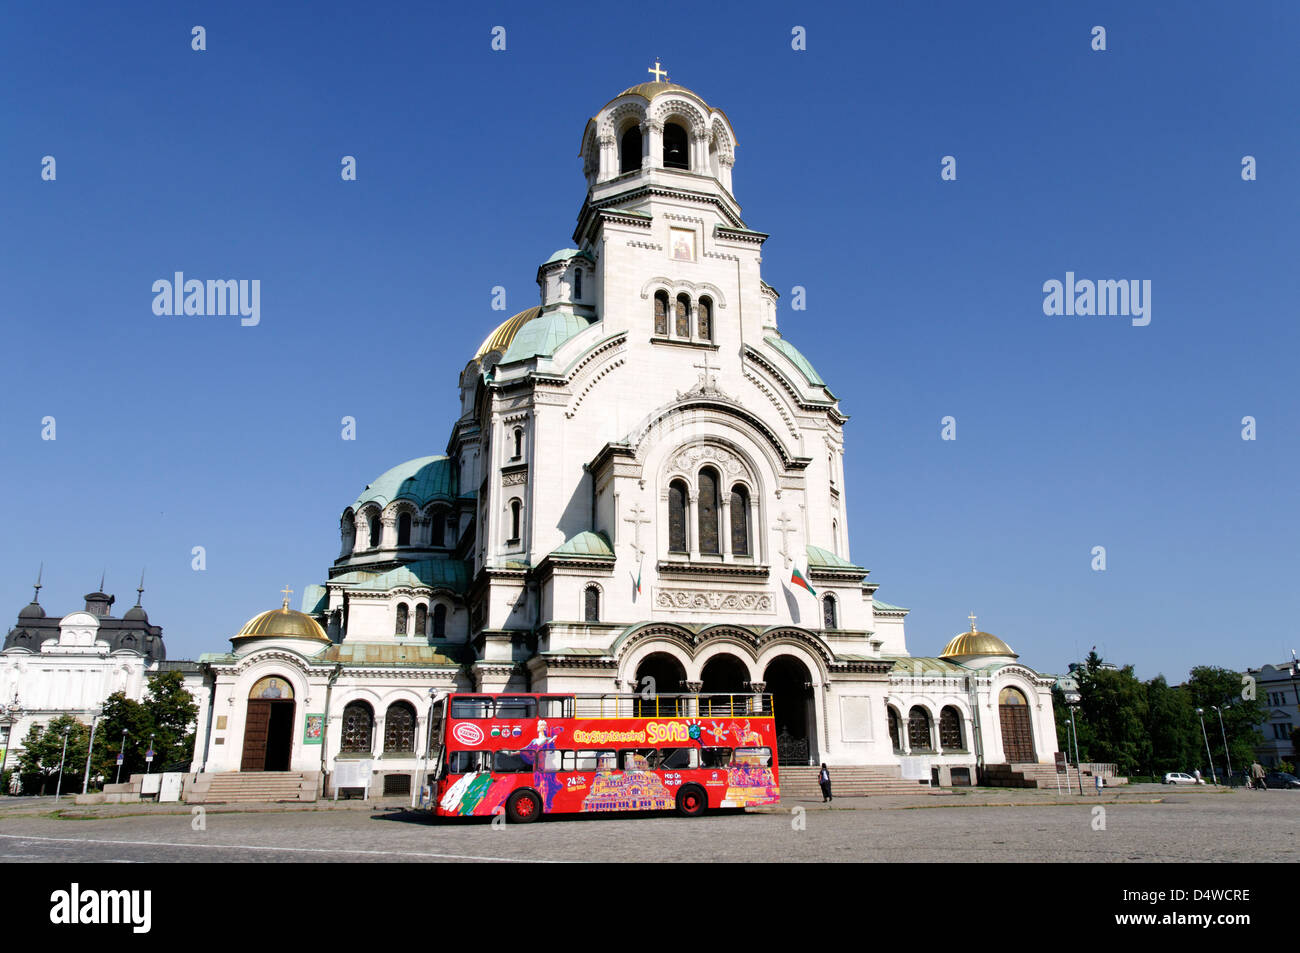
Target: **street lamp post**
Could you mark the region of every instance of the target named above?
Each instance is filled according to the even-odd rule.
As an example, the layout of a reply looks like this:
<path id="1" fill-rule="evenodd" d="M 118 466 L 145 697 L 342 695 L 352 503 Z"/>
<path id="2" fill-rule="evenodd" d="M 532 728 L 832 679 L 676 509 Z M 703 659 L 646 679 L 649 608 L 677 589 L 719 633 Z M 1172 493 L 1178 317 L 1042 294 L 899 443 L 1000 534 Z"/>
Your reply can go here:
<path id="1" fill-rule="evenodd" d="M 115 780 L 115 784 L 120 784 L 120 777 L 123 761 L 124 763 L 124 752 L 128 731 L 124 728 L 122 731 L 121 747 L 117 761 L 117 770 Z"/>
<path id="2" fill-rule="evenodd" d="M 1204 724 L 1203 713 L 1203 709 L 1198 707 L 1196 711 L 1200 720 L 1207 752 L 1207 757 L 1212 774 L 1212 781 L 1217 787 L 1217 776 L 1215 771 L 1208 741 L 1208 734 Z"/>
<path id="3" fill-rule="evenodd" d="M 96 710 L 92 715 L 92 731 L 90 736 L 83 783 L 83 794 L 88 793 L 88 789 L 89 775 L 95 737 L 98 721 L 102 714 L 102 710 Z"/>
<path id="4" fill-rule="evenodd" d="M 1221 733 L 1225 749 L 1225 757 L 1227 764 L 1227 770 L 1230 783 L 1233 774 L 1232 769 L 1229 749 L 1226 737 L 1226 729 L 1224 725 L 1223 714 L 1222 709 L 1218 706 L 1212 706 L 1218 714 L 1221 727 Z"/>
<path id="5" fill-rule="evenodd" d="M 56 785 L 56 803 L 61 795 L 61 785 L 66 755 L 67 746 L 70 730 L 70 726 L 65 725 L 63 732 L 63 742 L 58 781 Z"/>
<path id="6" fill-rule="evenodd" d="M 1079 750 L 1077 740 L 1077 728 L 1075 718 L 1076 714 L 1075 710 L 1071 708 L 1072 717 L 1066 721 L 1070 725 L 1074 743 L 1075 755 L 1076 771 L 1079 787 L 1079 793 L 1083 796 L 1083 790 Z"/>

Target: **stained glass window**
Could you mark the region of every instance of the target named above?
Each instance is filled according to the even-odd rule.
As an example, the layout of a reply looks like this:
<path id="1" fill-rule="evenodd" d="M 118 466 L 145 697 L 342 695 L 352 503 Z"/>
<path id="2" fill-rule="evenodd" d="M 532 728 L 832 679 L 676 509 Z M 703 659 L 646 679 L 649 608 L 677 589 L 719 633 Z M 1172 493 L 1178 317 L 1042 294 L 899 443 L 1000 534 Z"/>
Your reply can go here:
<path id="1" fill-rule="evenodd" d="M 427 625 L 427 607 L 423 604 L 419 604 L 416 608 L 415 628 L 414 634 L 418 636 L 422 636 L 426 635 Z"/>
<path id="2" fill-rule="evenodd" d="M 386 714 L 384 730 L 384 752 L 413 752 L 415 741 L 415 712 L 408 703 L 398 702 L 390 706 Z"/>
<path id="3" fill-rule="evenodd" d="M 668 297 L 666 292 L 661 291 L 656 293 L 655 298 L 654 325 L 654 334 L 661 336 L 668 336 Z"/>
<path id="4" fill-rule="evenodd" d="M 965 748 L 960 716 L 955 708 L 948 706 L 942 710 L 940 717 L 940 744 L 946 750 L 960 750 Z"/>
<path id="5" fill-rule="evenodd" d="M 407 634 L 409 617 L 409 611 L 408 607 L 404 602 L 397 605 L 395 635 L 403 636 Z"/>
<path id="6" fill-rule="evenodd" d="M 701 298 L 698 307 L 698 315 L 697 320 L 698 336 L 703 340 L 711 340 L 711 314 L 712 308 L 710 298 Z"/>
<path id="7" fill-rule="evenodd" d="M 690 300 L 685 294 L 678 296 L 676 303 L 675 334 L 679 337 L 686 338 L 690 337 L 689 314 Z"/>
<path id="8" fill-rule="evenodd" d="M 836 604 L 834 597 L 828 595 L 823 599 L 824 615 L 824 629 L 838 629 Z"/>
<path id="9" fill-rule="evenodd" d="M 585 590 L 584 621 L 591 623 L 599 622 L 599 611 L 600 591 L 598 587 L 594 585 L 590 585 Z"/>
<path id="10" fill-rule="evenodd" d="M 731 544 L 732 553 L 736 555 L 750 555 L 749 538 L 749 500 L 747 491 L 743 486 L 737 485 L 731 491 L 729 508 L 730 512 L 730 522 Z"/>
<path id="11" fill-rule="evenodd" d="M 699 523 L 699 552 L 715 554 L 720 552 L 717 475 L 712 469 L 706 468 L 700 472 L 699 479 L 698 517 Z"/>
<path id="12" fill-rule="evenodd" d="M 669 521 L 669 552 L 687 553 L 686 524 L 686 510 L 687 494 L 685 485 L 679 481 L 674 481 L 669 488 L 668 511 Z"/>
<path id="13" fill-rule="evenodd" d="M 373 723 L 373 715 L 368 705 L 363 702 L 354 702 L 347 705 L 344 710 L 341 742 L 342 752 L 370 752 L 372 748 L 371 742 Z"/>
<path id="14" fill-rule="evenodd" d="M 918 706 L 913 708 L 909 715 L 908 733 L 909 737 L 909 745 L 912 751 L 924 751 L 932 749 L 930 717 L 927 712 Z"/>

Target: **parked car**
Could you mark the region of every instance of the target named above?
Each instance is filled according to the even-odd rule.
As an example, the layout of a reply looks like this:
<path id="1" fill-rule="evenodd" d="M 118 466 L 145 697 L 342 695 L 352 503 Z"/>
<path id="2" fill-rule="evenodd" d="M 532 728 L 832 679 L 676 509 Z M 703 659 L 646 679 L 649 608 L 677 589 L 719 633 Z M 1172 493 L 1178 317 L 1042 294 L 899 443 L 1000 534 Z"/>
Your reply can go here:
<path id="1" fill-rule="evenodd" d="M 1170 772 L 1165 774 L 1162 783 L 1167 784 L 1201 784 L 1205 783 L 1203 779 L 1199 780 L 1189 774 L 1178 772 Z"/>
<path id="2" fill-rule="evenodd" d="M 1288 773 L 1282 772 L 1270 772 L 1265 775 L 1264 782 L 1266 788 L 1271 789 L 1295 789 L 1300 788 L 1300 778 Z"/>

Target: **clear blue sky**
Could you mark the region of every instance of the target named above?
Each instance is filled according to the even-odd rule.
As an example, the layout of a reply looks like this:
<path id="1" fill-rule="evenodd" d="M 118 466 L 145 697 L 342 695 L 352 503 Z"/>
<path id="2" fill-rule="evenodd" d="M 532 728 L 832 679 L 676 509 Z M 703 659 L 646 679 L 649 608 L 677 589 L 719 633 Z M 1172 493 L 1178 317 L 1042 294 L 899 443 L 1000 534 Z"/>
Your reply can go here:
<path id="1" fill-rule="evenodd" d="M 147 565 L 145 603 L 175 659 L 223 649 L 244 620 L 324 577 L 339 548 L 338 516 L 369 480 L 401 460 L 442 451 L 457 410 L 456 375 L 501 315 L 489 309 L 491 287 L 506 286 L 512 311 L 535 304 L 535 267 L 570 238 L 585 186 L 577 153 L 586 118 L 660 58 L 672 76 L 727 112 L 739 136 L 734 187 L 749 226 L 768 233 L 763 276 L 782 292 L 781 331 L 809 356 L 849 413 L 847 470 L 853 557 L 871 569 L 882 599 L 906 605 L 911 652 L 934 655 L 973 612 L 1039 670 L 1059 670 L 1096 643 L 1107 658 L 1180 681 L 1192 664 L 1255 665 L 1288 657 L 1297 623 L 1297 355 L 1300 6 L 1286 1 L 1245 5 L 880 3 L 834 12 L 803 4 L 586 8 L 522 5 L 143 3 L 86 3 L 6 4 L 0 14 L 0 304 L 7 380 L 0 419 L 0 488 L 8 502 L 0 560 L 0 616 L 11 625 L 43 560 L 47 611 L 71 612 L 105 571 L 121 612 Z M 261 326 L 246 329 L 230 318 L 154 316 L 151 283 L 179 270 L 190 276 L 261 279 Z M 1153 321 L 1044 316 L 1042 283 L 1070 270 L 1082 277 L 1150 279 Z M 340 181 L 340 156 L 357 156 L 358 182 Z M 957 157 L 958 181 L 940 182 L 941 156 Z M 359 440 L 339 440 L 341 416 L 357 417 Z M 808 310 L 788 310 L 792 285 L 807 287 Z M 207 52 L 190 50 L 192 25 L 207 27 Z M 1093 25 L 1107 27 L 1107 52 L 1089 49 Z M 1242 416 L 1258 419 L 1258 441 L 1240 440 Z M 1258 182 L 1239 177 L 1245 154 L 1258 158 Z M 792 26 L 807 27 L 808 50 L 791 51 Z M 944 415 L 957 418 L 958 440 L 939 440 Z M 57 181 L 40 180 L 42 156 L 57 158 Z M 207 547 L 207 571 L 190 570 L 194 545 Z M 1090 570 L 1095 545 L 1107 547 L 1108 571 Z M 489 49 L 496 24 L 507 27 L 507 51 Z M 57 440 L 40 440 L 44 416 L 57 418 Z"/>

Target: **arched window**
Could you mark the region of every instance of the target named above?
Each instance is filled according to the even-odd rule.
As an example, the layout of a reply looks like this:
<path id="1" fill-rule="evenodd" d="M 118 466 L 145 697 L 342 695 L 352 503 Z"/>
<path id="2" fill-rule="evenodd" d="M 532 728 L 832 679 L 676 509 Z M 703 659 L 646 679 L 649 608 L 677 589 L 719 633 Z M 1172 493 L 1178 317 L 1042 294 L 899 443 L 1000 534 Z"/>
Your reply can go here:
<path id="1" fill-rule="evenodd" d="M 384 730 L 384 752 L 415 752 L 415 730 L 416 718 L 414 709 L 408 702 L 396 702 L 387 708 Z"/>
<path id="2" fill-rule="evenodd" d="M 620 145 L 620 174 L 637 171 L 642 168 L 642 134 L 639 126 L 634 125 L 623 133 Z"/>
<path id="3" fill-rule="evenodd" d="M 710 468 L 701 469 L 698 480 L 699 486 L 698 511 L 699 533 L 699 551 L 703 553 L 716 554 L 720 552 L 720 544 L 718 520 L 718 510 L 719 506 L 717 480 L 717 472 Z"/>
<path id="4" fill-rule="evenodd" d="M 520 459 L 522 455 L 524 433 L 522 428 L 516 428 L 513 433 L 514 446 L 513 459 Z"/>
<path id="5" fill-rule="evenodd" d="M 398 603 L 396 613 L 396 619 L 395 634 L 399 636 L 405 636 L 407 633 L 409 618 L 409 611 L 408 606 L 404 603 Z"/>
<path id="6" fill-rule="evenodd" d="M 442 604 L 438 604 L 434 607 L 433 618 L 433 626 L 432 637 L 436 639 L 440 639 L 445 637 L 447 608 Z"/>
<path id="7" fill-rule="evenodd" d="M 398 546 L 410 546 L 412 518 L 408 512 L 404 512 L 400 514 L 398 521 Z"/>
<path id="8" fill-rule="evenodd" d="M 584 622 L 595 623 L 600 621 L 600 591 L 597 585 L 588 585 L 584 591 Z"/>
<path id="9" fill-rule="evenodd" d="M 941 711 L 939 727 L 940 743 L 944 750 L 965 750 L 965 745 L 960 713 L 953 706 L 946 706 Z"/>
<path id="10" fill-rule="evenodd" d="M 679 124 L 670 122 L 664 125 L 663 136 L 663 164 L 664 168 L 689 170 L 688 138 L 686 129 Z"/>
<path id="11" fill-rule="evenodd" d="M 888 706 L 888 729 L 893 750 L 897 752 L 902 750 L 900 736 L 900 727 L 898 715 L 894 708 Z"/>
<path id="12" fill-rule="evenodd" d="M 668 295 L 666 291 L 659 291 L 655 293 L 654 318 L 654 334 L 660 336 L 668 336 Z"/>
<path id="13" fill-rule="evenodd" d="M 369 705 L 364 702 L 350 702 L 344 709 L 341 742 L 341 751 L 346 752 L 358 752 L 369 753 L 372 749 L 373 714 Z"/>
<path id="14" fill-rule="evenodd" d="M 380 533 L 381 525 L 378 513 L 373 510 L 368 517 L 369 547 L 374 548 L 378 547 L 380 542 Z"/>
<path id="15" fill-rule="evenodd" d="M 419 636 L 425 636 L 427 633 L 427 607 L 423 604 L 419 604 L 416 608 L 414 635 Z"/>
<path id="16" fill-rule="evenodd" d="M 731 490 L 729 505 L 730 517 L 731 550 L 734 555 L 750 555 L 749 532 L 749 498 L 747 490 L 744 486 L 737 484 Z"/>
<path id="17" fill-rule="evenodd" d="M 698 337 L 703 340 L 712 341 L 712 303 L 710 298 L 702 296 L 698 305 L 697 328 Z"/>
<path id="18" fill-rule="evenodd" d="M 430 545 L 434 547 L 443 547 L 446 543 L 446 517 L 445 512 L 439 509 L 433 512 L 431 518 Z"/>
<path id="19" fill-rule="evenodd" d="M 933 743 L 931 737 L 931 724 L 928 712 L 919 706 L 915 706 L 909 714 L 908 725 L 909 747 L 913 752 L 932 750 Z"/>
<path id="20" fill-rule="evenodd" d="M 690 333 L 689 317 L 690 307 L 690 299 L 685 293 L 677 296 L 675 312 L 675 325 L 674 332 L 676 336 L 689 339 Z"/>
<path id="21" fill-rule="evenodd" d="M 582 268 L 577 268 L 574 273 L 574 298 L 579 300 L 582 296 Z"/>
<path id="22" fill-rule="evenodd" d="M 826 595 L 823 600 L 824 626 L 825 629 L 838 629 L 837 608 L 835 598 L 831 595 Z"/>
<path id="23" fill-rule="evenodd" d="M 508 542 L 513 543 L 518 543 L 521 538 L 522 504 L 519 499 L 514 499 L 510 501 L 511 524 L 511 534 Z"/>
<path id="24" fill-rule="evenodd" d="M 687 486 L 681 481 L 677 480 L 670 484 L 668 498 L 669 552 L 684 553 L 688 551 L 686 526 L 687 514 Z"/>

